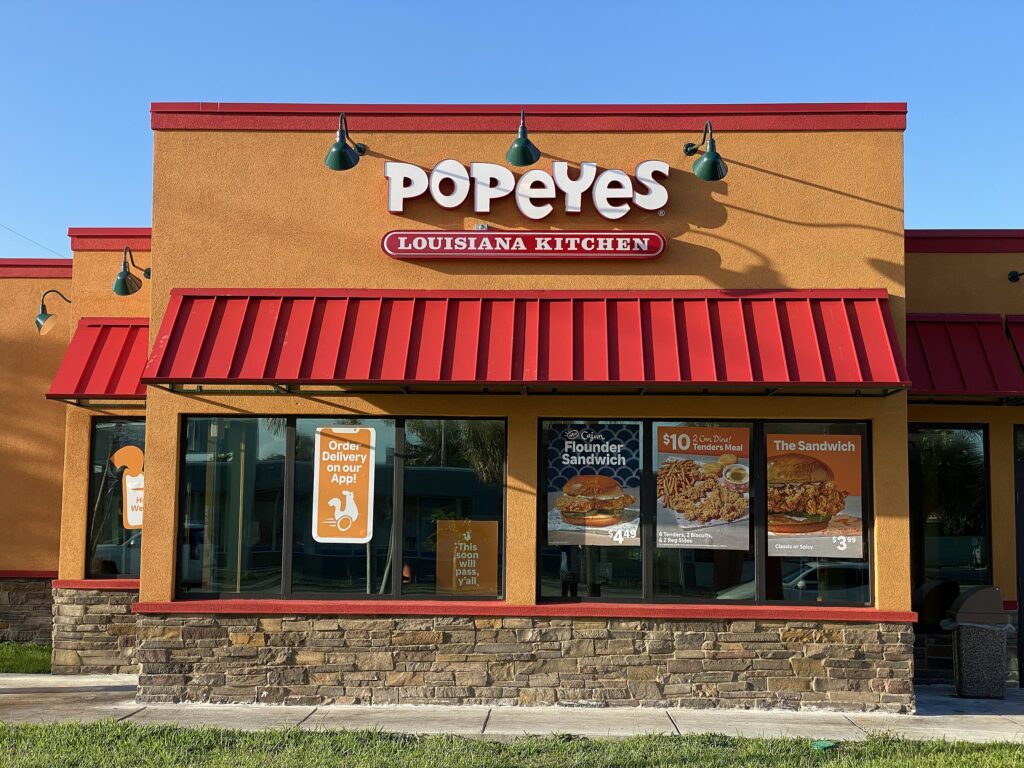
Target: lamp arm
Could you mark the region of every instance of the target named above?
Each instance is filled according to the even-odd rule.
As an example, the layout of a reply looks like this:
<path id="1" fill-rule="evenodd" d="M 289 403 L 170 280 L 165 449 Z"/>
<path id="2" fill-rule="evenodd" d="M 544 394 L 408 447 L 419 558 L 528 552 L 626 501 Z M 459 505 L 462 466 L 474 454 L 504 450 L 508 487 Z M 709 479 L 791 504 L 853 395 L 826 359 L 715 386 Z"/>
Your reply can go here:
<path id="1" fill-rule="evenodd" d="M 44 291 L 40 298 L 40 305 L 43 305 L 47 296 L 51 294 L 55 294 L 65 301 L 65 302 L 72 305 L 72 300 L 70 299 L 60 291 L 56 289 L 49 289 Z"/>
<path id="2" fill-rule="evenodd" d="M 365 155 L 367 148 L 366 144 L 353 141 L 349 135 L 347 125 L 347 115 L 343 112 L 339 114 L 339 126 L 337 134 L 337 141 L 344 141 L 347 145 L 351 145 L 358 155 Z"/>
<path id="3" fill-rule="evenodd" d="M 695 154 L 699 148 L 705 145 L 709 138 L 713 140 L 713 129 L 711 121 L 709 120 L 705 122 L 701 140 L 699 143 L 695 143 L 689 142 L 684 145 L 684 154 L 691 156 Z"/>

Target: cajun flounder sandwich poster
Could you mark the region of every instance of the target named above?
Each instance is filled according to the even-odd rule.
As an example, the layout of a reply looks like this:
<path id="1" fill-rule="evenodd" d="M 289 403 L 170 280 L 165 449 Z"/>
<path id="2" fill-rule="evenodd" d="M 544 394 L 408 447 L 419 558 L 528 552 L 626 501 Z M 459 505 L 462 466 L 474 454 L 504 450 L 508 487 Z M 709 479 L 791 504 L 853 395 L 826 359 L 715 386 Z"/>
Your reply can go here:
<path id="1" fill-rule="evenodd" d="M 547 541 L 551 545 L 639 546 L 640 501 L 641 427 L 639 422 L 550 423 L 547 432 Z"/>

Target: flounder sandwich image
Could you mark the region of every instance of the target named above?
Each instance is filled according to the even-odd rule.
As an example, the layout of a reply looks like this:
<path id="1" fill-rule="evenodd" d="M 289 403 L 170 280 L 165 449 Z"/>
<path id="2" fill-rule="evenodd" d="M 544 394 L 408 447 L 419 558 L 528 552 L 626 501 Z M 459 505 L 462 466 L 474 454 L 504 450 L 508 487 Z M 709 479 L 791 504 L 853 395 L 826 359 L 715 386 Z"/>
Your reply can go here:
<path id="1" fill-rule="evenodd" d="M 635 503 L 636 499 L 633 495 L 627 494 L 615 479 L 604 475 L 579 475 L 568 480 L 563 487 L 563 496 L 559 497 L 555 504 L 563 521 L 573 525 L 593 527 L 603 527 L 613 525 L 622 521 L 626 508 Z"/>

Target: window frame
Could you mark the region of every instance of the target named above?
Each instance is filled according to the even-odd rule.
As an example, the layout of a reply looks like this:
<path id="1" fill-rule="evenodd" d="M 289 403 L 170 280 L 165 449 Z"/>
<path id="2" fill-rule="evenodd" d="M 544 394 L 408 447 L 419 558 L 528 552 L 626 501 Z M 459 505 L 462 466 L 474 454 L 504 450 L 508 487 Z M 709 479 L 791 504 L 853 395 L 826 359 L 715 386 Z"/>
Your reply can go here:
<path id="1" fill-rule="evenodd" d="M 93 467 L 96 459 L 95 428 L 98 423 L 125 422 L 143 423 L 144 441 L 146 416 L 91 416 L 89 420 L 89 446 L 87 472 L 86 505 L 85 536 L 83 552 L 83 569 L 84 579 L 101 581 L 112 580 L 138 580 L 141 575 L 141 548 L 139 557 L 140 563 L 140 574 L 125 576 L 101 576 L 89 575 L 90 547 L 90 539 L 93 517 L 92 488 L 92 477 Z"/>
<path id="2" fill-rule="evenodd" d="M 174 600 L 280 600 L 303 601 L 365 601 L 368 605 L 382 601 L 398 601 L 503 602 L 506 596 L 508 569 L 507 546 L 507 501 L 509 449 L 508 418 L 504 416 L 433 416 L 382 414 L 224 414 L 197 413 L 179 415 L 179 467 L 177 479 Z M 284 489 L 282 508 L 282 559 L 281 590 L 272 592 L 214 592 L 182 591 L 177 567 L 184 536 L 182 521 L 184 509 L 184 455 L 187 443 L 188 423 L 189 419 L 283 419 L 285 423 L 285 457 L 282 478 Z M 498 594 L 494 596 L 427 593 L 402 593 L 401 580 L 403 557 L 405 441 L 405 424 L 410 420 L 499 421 L 504 427 L 504 454 L 499 539 L 501 564 Z M 390 589 L 384 593 L 355 593 L 337 594 L 292 590 L 292 564 L 295 516 L 295 469 L 296 423 L 301 419 L 329 421 L 347 419 L 394 421 L 395 439 L 392 494 L 392 522 L 390 536 L 391 551 L 399 555 L 391 562 Z"/>
<path id="3" fill-rule="evenodd" d="M 992 530 L 992 492 L 990 426 L 988 422 L 937 422 L 915 421 L 908 423 L 908 461 L 909 455 L 910 434 L 916 431 L 976 430 L 982 433 L 984 487 L 984 527 L 986 542 L 986 579 L 983 585 L 993 585 L 994 573 Z M 925 582 L 924 542 L 921 521 L 915 519 L 913 504 L 908 502 L 908 518 L 910 538 L 911 588 L 913 590 Z M 909 494 L 909 462 L 908 464 L 908 498 Z"/>
<path id="4" fill-rule="evenodd" d="M 770 606 L 784 607 L 799 606 L 851 608 L 871 607 L 875 605 L 873 442 L 873 423 L 871 419 L 805 418 L 732 418 L 669 416 L 638 418 L 623 416 L 581 417 L 543 416 L 537 419 L 537 491 L 536 508 L 537 532 L 534 570 L 536 575 L 535 598 L 538 604 L 583 603 L 671 605 Z M 835 601 L 793 600 L 767 600 L 767 502 L 766 435 L 772 425 L 795 425 L 848 424 L 864 426 L 861 466 L 863 537 L 864 559 L 868 566 L 868 601 L 864 604 Z M 750 524 L 752 530 L 755 577 L 755 598 L 751 600 L 735 600 L 655 594 L 656 521 L 657 517 L 656 478 L 653 463 L 653 429 L 655 423 L 678 422 L 697 425 L 708 423 L 751 427 L 751 476 L 752 490 Z M 541 561 L 546 544 L 547 505 L 545 493 L 540 492 L 547 484 L 547 451 L 545 423 L 564 423 L 615 422 L 638 422 L 642 425 L 641 466 L 640 540 L 642 583 L 642 597 L 638 599 L 581 596 L 568 598 L 542 595 Z"/>

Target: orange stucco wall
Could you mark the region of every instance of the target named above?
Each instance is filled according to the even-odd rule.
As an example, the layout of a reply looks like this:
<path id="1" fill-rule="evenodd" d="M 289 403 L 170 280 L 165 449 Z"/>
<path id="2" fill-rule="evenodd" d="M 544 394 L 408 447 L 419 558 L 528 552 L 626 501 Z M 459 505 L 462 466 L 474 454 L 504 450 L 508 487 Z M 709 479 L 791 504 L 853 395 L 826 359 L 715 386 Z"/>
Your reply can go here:
<path id="1" fill-rule="evenodd" d="M 1024 271 L 1024 253 L 907 253 L 906 258 L 907 311 L 917 313 L 957 313 L 1024 314 L 1024 282 L 1012 283 L 1006 278 L 1010 270 Z"/>
<path id="2" fill-rule="evenodd" d="M 82 579 L 85 573 L 86 537 L 88 518 L 88 488 L 90 471 L 91 425 L 95 418 L 121 415 L 138 416 L 143 413 L 142 408 L 86 408 L 62 405 L 67 411 L 63 473 L 62 516 L 60 535 L 59 577 L 65 579 Z M 122 257 L 121 251 L 77 251 L 74 255 L 74 269 L 71 290 L 74 301 L 72 317 L 62 321 L 74 327 L 81 317 L 143 317 L 149 315 L 150 297 L 150 282 L 144 280 L 142 289 L 132 296 L 117 296 L 112 291 L 113 280 L 120 268 Z M 135 250 L 135 261 L 142 268 L 150 265 L 149 253 Z"/>
<path id="3" fill-rule="evenodd" d="M 71 280 L 59 278 L 0 278 L 0 449 L 0 530 L 0 571 L 57 571 L 61 508 L 62 469 L 64 453 L 65 405 L 44 399 L 68 343 L 70 307 L 55 296 L 47 301 L 48 309 L 59 317 L 58 324 L 47 336 L 39 337 L 33 322 L 38 311 L 40 294 L 51 287 L 69 293 Z"/>
<path id="4" fill-rule="evenodd" d="M 902 138 L 901 132 L 719 133 L 719 147 L 730 164 L 728 179 L 711 185 L 696 180 L 679 148 L 684 138 L 674 133 L 530 133 L 546 155 L 537 167 L 550 168 L 550 157 L 631 170 L 643 159 L 663 159 L 672 165 L 665 216 L 636 210 L 613 224 L 587 212 L 573 218 L 557 211 L 541 222 L 527 222 L 508 198 L 496 205 L 493 215 L 479 218 L 468 208 L 445 212 L 427 198 L 411 203 L 403 216 L 386 212 L 384 163 L 388 158 L 416 163 L 428 169 L 442 159 L 501 161 L 510 139 L 505 133 L 367 133 L 357 136 L 370 150 L 355 169 L 341 174 L 326 171 L 321 160 L 334 138 L 328 133 L 213 131 L 158 131 L 155 138 L 152 328 L 158 327 L 173 287 L 339 287 L 485 289 L 883 288 L 889 291 L 901 334 L 904 309 Z M 411 415 L 489 415 L 509 418 L 507 574 L 506 597 L 515 604 L 535 601 L 537 419 L 552 416 L 863 418 L 874 428 L 876 605 L 902 611 L 910 608 L 906 462 L 906 398 L 806 398 L 443 396 L 328 397 L 182 395 L 151 389 L 147 404 L 147 493 L 141 600 L 162 602 L 173 598 L 180 418 L 186 413 L 389 413 Z M 470 229 L 480 220 L 498 228 L 571 229 L 658 229 L 669 239 L 666 254 L 652 262 L 463 262 L 405 263 L 391 260 L 380 251 L 380 238 L 391 229 L 443 228 Z"/>

